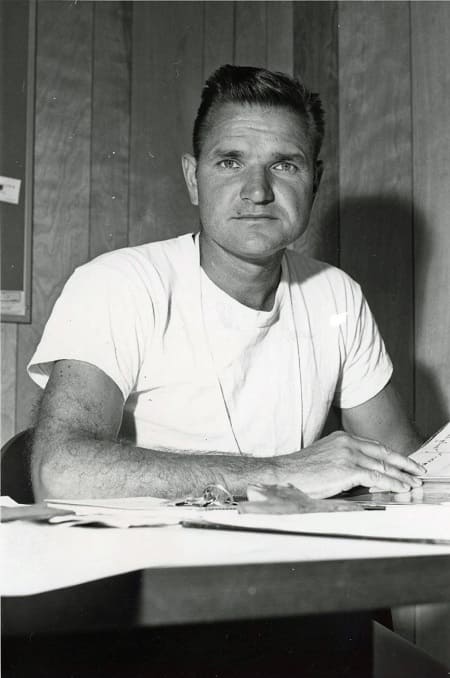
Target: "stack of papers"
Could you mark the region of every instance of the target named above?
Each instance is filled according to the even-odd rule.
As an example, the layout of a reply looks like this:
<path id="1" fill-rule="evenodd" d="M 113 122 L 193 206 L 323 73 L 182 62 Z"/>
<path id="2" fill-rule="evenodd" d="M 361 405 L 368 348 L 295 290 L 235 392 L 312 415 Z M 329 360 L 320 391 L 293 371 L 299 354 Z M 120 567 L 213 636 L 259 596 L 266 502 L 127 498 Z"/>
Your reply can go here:
<path id="1" fill-rule="evenodd" d="M 202 517 L 206 512 L 223 510 L 236 512 L 236 507 L 218 507 L 214 506 L 202 508 L 194 506 L 175 506 L 169 500 L 151 497 L 133 497 L 129 498 L 95 499 L 86 500 L 70 499 L 45 501 L 49 508 L 65 509 L 74 513 L 68 515 L 56 516 L 50 519 L 49 523 L 56 524 L 81 525 L 98 525 L 123 528 L 148 526 L 155 527 L 179 524 L 181 521 Z"/>
<path id="2" fill-rule="evenodd" d="M 388 506 L 384 510 L 325 513 L 311 513 L 282 515 L 260 514 L 239 514 L 236 508 L 225 509 L 171 506 L 166 500 L 151 498 L 129 498 L 105 500 L 61 500 L 48 502 L 48 507 L 73 511 L 64 515 L 56 515 L 48 521 L 54 524 L 64 526 L 103 526 L 124 528 L 133 527 L 160 527 L 180 524 L 184 527 L 273 533 L 334 538 L 376 540 L 450 546 L 450 505 L 408 505 Z M 15 504 L 10 498 L 2 498 L 0 503 L 5 507 L 25 509 L 22 520 L 29 521 L 28 511 L 31 507 Z M 46 519 L 41 515 L 37 520 Z"/>
<path id="3" fill-rule="evenodd" d="M 420 477 L 426 482 L 435 482 L 450 483 L 450 421 L 435 435 L 430 439 L 418 450 L 409 456 L 413 459 L 427 468 L 427 473 Z"/>

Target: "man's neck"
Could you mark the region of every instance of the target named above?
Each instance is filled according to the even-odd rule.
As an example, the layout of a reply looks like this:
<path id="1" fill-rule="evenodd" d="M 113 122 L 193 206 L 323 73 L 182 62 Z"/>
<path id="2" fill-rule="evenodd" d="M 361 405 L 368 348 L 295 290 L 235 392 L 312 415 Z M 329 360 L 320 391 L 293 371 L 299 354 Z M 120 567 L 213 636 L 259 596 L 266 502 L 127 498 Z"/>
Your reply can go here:
<path id="1" fill-rule="evenodd" d="M 262 260 L 248 260 L 240 258 L 218 247 L 211 247 L 209 241 L 200 235 L 200 260 L 201 266 L 208 277 L 220 288 L 229 295 L 241 303 L 251 308 L 258 310 L 270 311 L 273 306 L 281 274 L 281 262 L 284 250 Z"/>

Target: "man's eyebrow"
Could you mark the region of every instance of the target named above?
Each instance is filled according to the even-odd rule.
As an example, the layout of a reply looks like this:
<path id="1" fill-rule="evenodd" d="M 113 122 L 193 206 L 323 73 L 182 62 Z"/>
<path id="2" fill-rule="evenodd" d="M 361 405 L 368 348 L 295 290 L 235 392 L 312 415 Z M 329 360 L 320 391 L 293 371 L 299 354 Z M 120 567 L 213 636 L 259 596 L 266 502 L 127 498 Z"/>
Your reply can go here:
<path id="1" fill-rule="evenodd" d="M 292 161 L 300 163 L 306 161 L 306 155 L 301 152 L 293 152 L 283 153 L 279 152 L 274 155 L 274 162 L 283 160 Z"/>
<path id="2" fill-rule="evenodd" d="M 273 153 L 270 159 L 271 163 L 282 161 L 284 160 L 302 163 L 306 161 L 306 155 L 300 151 L 290 151 L 286 152 L 278 151 Z M 222 158 L 241 159 L 245 156 L 245 152 L 237 149 L 226 149 L 218 147 L 211 151 L 210 156 L 213 159 L 218 157 Z"/>
<path id="3" fill-rule="evenodd" d="M 224 158 L 241 158 L 244 156 L 244 152 L 236 149 L 224 149 L 219 147 L 212 150 L 210 154 L 213 158 L 217 157 Z"/>

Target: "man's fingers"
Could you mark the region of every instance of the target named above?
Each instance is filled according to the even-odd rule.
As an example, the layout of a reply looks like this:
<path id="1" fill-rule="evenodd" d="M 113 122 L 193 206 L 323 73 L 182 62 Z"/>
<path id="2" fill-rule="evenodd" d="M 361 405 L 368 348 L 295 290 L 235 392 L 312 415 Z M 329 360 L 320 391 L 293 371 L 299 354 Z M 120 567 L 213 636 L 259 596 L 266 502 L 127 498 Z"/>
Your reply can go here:
<path id="1" fill-rule="evenodd" d="M 382 473 L 378 471 L 372 471 L 361 469 L 361 472 L 359 480 L 359 484 L 370 488 L 374 487 L 378 488 L 378 491 L 403 492 L 407 492 L 411 490 L 411 486 L 410 482 L 405 482 L 396 477 Z"/>
<path id="2" fill-rule="evenodd" d="M 415 488 L 411 489 L 411 488 L 406 489 L 408 490 L 402 490 L 399 492 L 395 492 L 396 495 L 405 494 L 413 494 L 416 490 Z M 380 489 L 376 487 L 372 487 L 368 489 L 370 494 L 375 494 L 385 492 L 385 491 Z M 410 501 L 408 498 L 406 501 Z"/>
<path id="3" fill-rule="evenodd" d="M 358 437 L 357 440 L 361 441 L 361 451 L 366 455 L 373 458 L 385 461 L 390 465 L 414 475 L 423 475 L 426 471 L 425 467 L 417 463 L 412 459 L 395 452 L 376 442 Z"/>
<path id="4" fill-rule="evenodd" d="M 390 464 L 391 455 L 386 459 L 377 459 L 364 454 L 358 458 L 358 465 L 363 468 L 379 474 L 381 476 L 385 475 L 396 479 L 408 487 L 408 489 L 415 487 L 419 487 L 422 485 L 422 481 L 415 476 L 405 472 Z"/>

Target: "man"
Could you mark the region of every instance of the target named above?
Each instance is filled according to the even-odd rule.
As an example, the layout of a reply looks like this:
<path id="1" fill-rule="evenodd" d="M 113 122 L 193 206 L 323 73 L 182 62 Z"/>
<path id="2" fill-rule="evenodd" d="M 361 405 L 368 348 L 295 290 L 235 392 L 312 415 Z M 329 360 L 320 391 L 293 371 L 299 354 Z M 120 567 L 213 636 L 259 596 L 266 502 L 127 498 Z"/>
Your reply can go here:
<path id="1" fill-rule="evenodd" d="M 406 491 L 418 485 L 421 468 L 406 456 L 420 444 L 390 383 L 392 367 L 374 321 L 357 284 L 339 270 L 285 249 L 305 231 L 322 170 L 318 156 L 323 134 L 323 116 L 319 99 L 295 80 L 263 69 L 223 66 L 206 83 L 194 128 L 194 155 L 186 154 L 181 161 L 191 202 L 199 208 L 200 233 L 106 254 L 77 270 L 67 284 L 51 315 L 41 342 L 29 366 L 30 375 L 45 388 L 35 435 L 32 469 L 35 492 L 46 497 L 173 496 L 200 492 L 208 483 L 218 483 L 243 496 L 249 483 L 291 483 L 313 496 L 326 497 L 359 485 L 393 491 Z M 319 438 L 331 403 L 341 408 L 344 431 Z"/>

